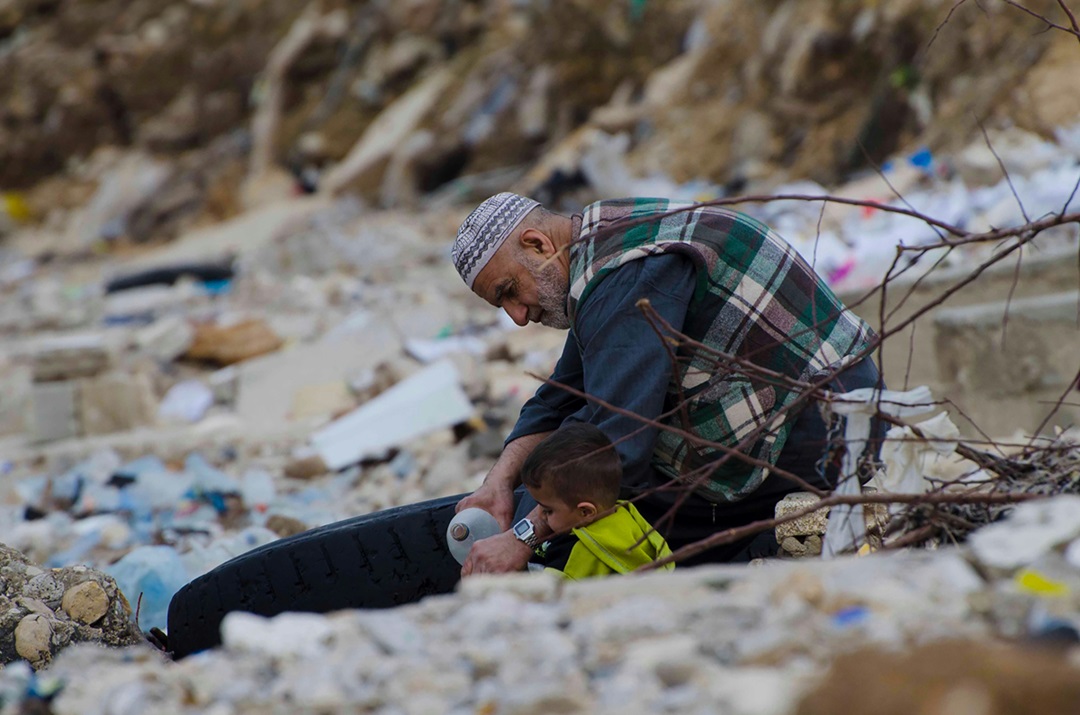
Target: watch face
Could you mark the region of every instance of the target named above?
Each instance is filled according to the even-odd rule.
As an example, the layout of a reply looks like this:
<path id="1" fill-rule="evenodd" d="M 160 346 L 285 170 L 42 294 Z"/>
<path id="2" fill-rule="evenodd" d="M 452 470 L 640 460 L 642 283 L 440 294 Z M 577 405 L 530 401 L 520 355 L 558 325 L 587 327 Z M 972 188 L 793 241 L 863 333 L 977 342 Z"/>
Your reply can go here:
<path id="1" fill-rule="evenodd" d="M 526 519 L 522 519 L 515 524 L 513 528 L 514 533 L 517 537 L 522 538 L 530 532 L 532 531 L 533 525 Z"/>

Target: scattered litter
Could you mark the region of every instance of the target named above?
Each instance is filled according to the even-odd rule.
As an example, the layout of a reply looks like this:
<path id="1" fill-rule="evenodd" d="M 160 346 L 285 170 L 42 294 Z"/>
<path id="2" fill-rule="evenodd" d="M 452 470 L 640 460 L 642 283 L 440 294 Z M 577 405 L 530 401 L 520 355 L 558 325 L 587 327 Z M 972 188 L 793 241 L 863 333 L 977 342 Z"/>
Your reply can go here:
<path id="1" fill-rule="evenodd" d="M 214 394 L 201 380 L 186 380 L 173 386 L 166 394 L 158 408 L 158 417 L 165 421 L 171 421 L 191 424 L 200 421 L 214 402 Z"/>

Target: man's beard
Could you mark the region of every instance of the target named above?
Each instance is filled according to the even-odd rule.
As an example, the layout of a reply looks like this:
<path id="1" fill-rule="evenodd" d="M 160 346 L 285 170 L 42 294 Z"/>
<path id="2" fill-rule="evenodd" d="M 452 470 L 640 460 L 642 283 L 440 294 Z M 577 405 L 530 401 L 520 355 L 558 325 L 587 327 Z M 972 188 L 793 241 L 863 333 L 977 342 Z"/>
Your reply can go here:
<path id="1" fill-rule="evenodd" d="M 565 330 L 571 328 L 571 322 L 567 313 L 567 303 L 569 288 L 567 279 L 563 275 L 557 264 L 553 262 L 533 273 L 539 302 L 542 312 L 539 320 L 544 326 Z"/>

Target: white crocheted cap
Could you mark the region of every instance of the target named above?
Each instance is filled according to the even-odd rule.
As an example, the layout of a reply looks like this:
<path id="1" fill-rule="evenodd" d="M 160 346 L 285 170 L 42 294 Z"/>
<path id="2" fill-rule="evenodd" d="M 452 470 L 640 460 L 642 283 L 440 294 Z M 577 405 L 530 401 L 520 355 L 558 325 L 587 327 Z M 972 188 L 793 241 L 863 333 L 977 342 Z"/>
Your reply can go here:
<path id="1" fill-rule="evenodd" d="M 497 251 L 526 215 L 540 204 L 536 201 L 514 193 L 503 192 L 487 199 L 474 209 L 460 226 L 451 253 L 452 259 L 459 274 L 466 284 L 471 289 L 476 278 Z"/>

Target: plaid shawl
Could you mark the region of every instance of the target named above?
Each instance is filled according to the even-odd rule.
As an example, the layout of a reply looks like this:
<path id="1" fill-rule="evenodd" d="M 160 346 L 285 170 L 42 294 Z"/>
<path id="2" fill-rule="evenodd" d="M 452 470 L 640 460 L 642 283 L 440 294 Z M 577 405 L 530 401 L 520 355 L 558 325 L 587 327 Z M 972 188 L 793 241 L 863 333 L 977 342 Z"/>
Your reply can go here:
<path id="1" fill-rule="evenodd" d="M 624 199 L 592 203 L 583 212 L 580 232 L 570 251 L 570 317 L 604 278 L 627 262 L 662 253 L 678 253 L 689 257 L 697 267 L 697 285 L 682 330 L 688 337 L 722 353 L 798 380 L 813 380 L 850 361 L 853 355 L 866 348 L 873 333 L 867 324 L 849 311 L 800 255 L 778 235 L 749 216 L 718 207 L 696 207 L 667 217 L 662 214 L 694 205 L 659 199 Z M 722 360 L 684 345 L 677 350 L 675 370 L 666 397 L 665 412 L 675 411 L 663 421 L 675 428 L 691 431 L 705 440 L 735 447 L 749 440 L 741 452 L 771 465 L 776 463 L 795 418 L 780 411 L 797 398 L 799 391 L 747 372 L 731 360 L 721 367 Z M 715 502 L 734 501 L 759 488 L 769 471 L 734 457 L 718 467 L 707 466 L 724 456 L 723 450 L 698 446 L 668 430 L 660 430 L 654 449 L 653 466 L 668 478 L 687 480 L 712 471 L 697 492 Z"/>

